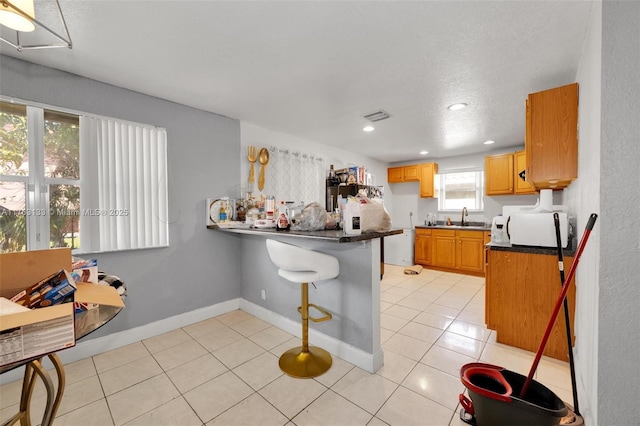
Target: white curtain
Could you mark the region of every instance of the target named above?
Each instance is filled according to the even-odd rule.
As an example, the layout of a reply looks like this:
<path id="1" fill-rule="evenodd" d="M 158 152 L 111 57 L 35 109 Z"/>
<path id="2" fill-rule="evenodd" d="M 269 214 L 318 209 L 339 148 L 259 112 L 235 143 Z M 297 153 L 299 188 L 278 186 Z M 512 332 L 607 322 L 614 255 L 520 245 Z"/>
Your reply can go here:
<path id="1" fill-rule="evenodd" d="M 91 229 L 87 236 L 90 240 L 86 247 L 91 247 L 93 251 L 111 251 L 166 246 L 168 242 L 167 156 L 167 139 L 166 130 L 153 127 L 103 118 L 81 117 L 81 165 L 85 165 L 81 190 L 86 204 L 82 207 Z M 85 198 L 87 191 L 91 191 L 91 195 Z"/>

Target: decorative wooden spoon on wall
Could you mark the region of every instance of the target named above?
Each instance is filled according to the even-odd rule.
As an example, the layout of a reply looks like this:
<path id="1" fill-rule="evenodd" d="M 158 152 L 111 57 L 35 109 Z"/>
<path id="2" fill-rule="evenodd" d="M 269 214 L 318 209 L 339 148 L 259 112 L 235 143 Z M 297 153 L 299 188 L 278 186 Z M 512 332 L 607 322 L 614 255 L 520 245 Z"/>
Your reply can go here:
<path id="1" fill-rule="evenodd" d="M 269 157 L 269 153 L 267 149 L 268 148 L 262 148 L 259 153 L 259 161 L 261 165 L 260 173 L 258 183 L 258 187 L 259 191 L 262 191 L 264 187 L 265 175 L 265 170 L 267 163 L 268 165 Z"/>

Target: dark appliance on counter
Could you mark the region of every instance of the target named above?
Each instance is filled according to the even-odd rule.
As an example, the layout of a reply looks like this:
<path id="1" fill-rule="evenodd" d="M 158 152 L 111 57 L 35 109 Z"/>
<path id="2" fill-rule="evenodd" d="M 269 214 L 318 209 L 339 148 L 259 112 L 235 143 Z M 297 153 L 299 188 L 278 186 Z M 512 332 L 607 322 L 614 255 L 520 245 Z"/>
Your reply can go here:
<path id="1" fill-rule="evenodd" d="M 338 195 L 341 195 L 345 200 L 349 196 L 354 196 L 358 194 L 360 190 L 363 190 L 368 198 L 383 198 L 383 186 L 377 186 L 358 184 L 347 184 L 349 169 L 343 169 L 335 170 L 326 180 L 326 194 L 325 207 L 327 211 L 331 212 L 338 208 Z"/>

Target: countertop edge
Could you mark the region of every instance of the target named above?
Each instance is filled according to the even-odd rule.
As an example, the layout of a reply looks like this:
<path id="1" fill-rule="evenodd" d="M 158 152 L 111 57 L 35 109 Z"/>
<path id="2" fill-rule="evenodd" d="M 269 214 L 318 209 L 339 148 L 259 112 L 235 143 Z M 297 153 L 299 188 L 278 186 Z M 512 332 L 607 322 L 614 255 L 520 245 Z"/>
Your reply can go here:
<path id="1" fill-rule="evenodd" d="M 491 242 L 485 245 L 491 250 L 515 252 L 533 254 L 552 255 L 557 256 L 557 248 L 549 247 L 526 246 L 506 244 L 492 243 Z M 568 256 L 573 257 L 575 254 L 575 249 L 571 248 L 563 248 L 563 257 Z"/>
<path id="2" fill-rule="evenodd" d="M 291 237 L 309 239 L 329 241 L 340 243 L 346 243 L 364 241 L 395 235 L 402 234 L 404 230 L 399 228 L 384 232 L 369 232 L 356 235 L 345 234 L 342 230 L 301 231 L 276 231 L 275 229 L 237 228 L 230 228 L 220 227 L 216 225 L 208 225 L 207 229 L 236 234 L 254 235 L 275 236 Z"/>

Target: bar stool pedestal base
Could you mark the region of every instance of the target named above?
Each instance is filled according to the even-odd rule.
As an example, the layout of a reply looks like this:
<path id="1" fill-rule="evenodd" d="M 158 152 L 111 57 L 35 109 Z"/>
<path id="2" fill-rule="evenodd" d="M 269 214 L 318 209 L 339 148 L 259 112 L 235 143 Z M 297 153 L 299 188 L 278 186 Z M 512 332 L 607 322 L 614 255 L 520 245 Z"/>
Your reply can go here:
<path id="1" fill-rule="evenodd" d="M 326 372 L 332 366 L 332 359 L 330 354 L 326 350 L 316 347 L 309 347 L 307 352 L 303 351 L 303 347 L 299 346 L 291 349 L 282 354 L 279 361 L 280 369 L 285 373 L 290 376 L 298 378 L 311 378 L 319 376 Z"/>

